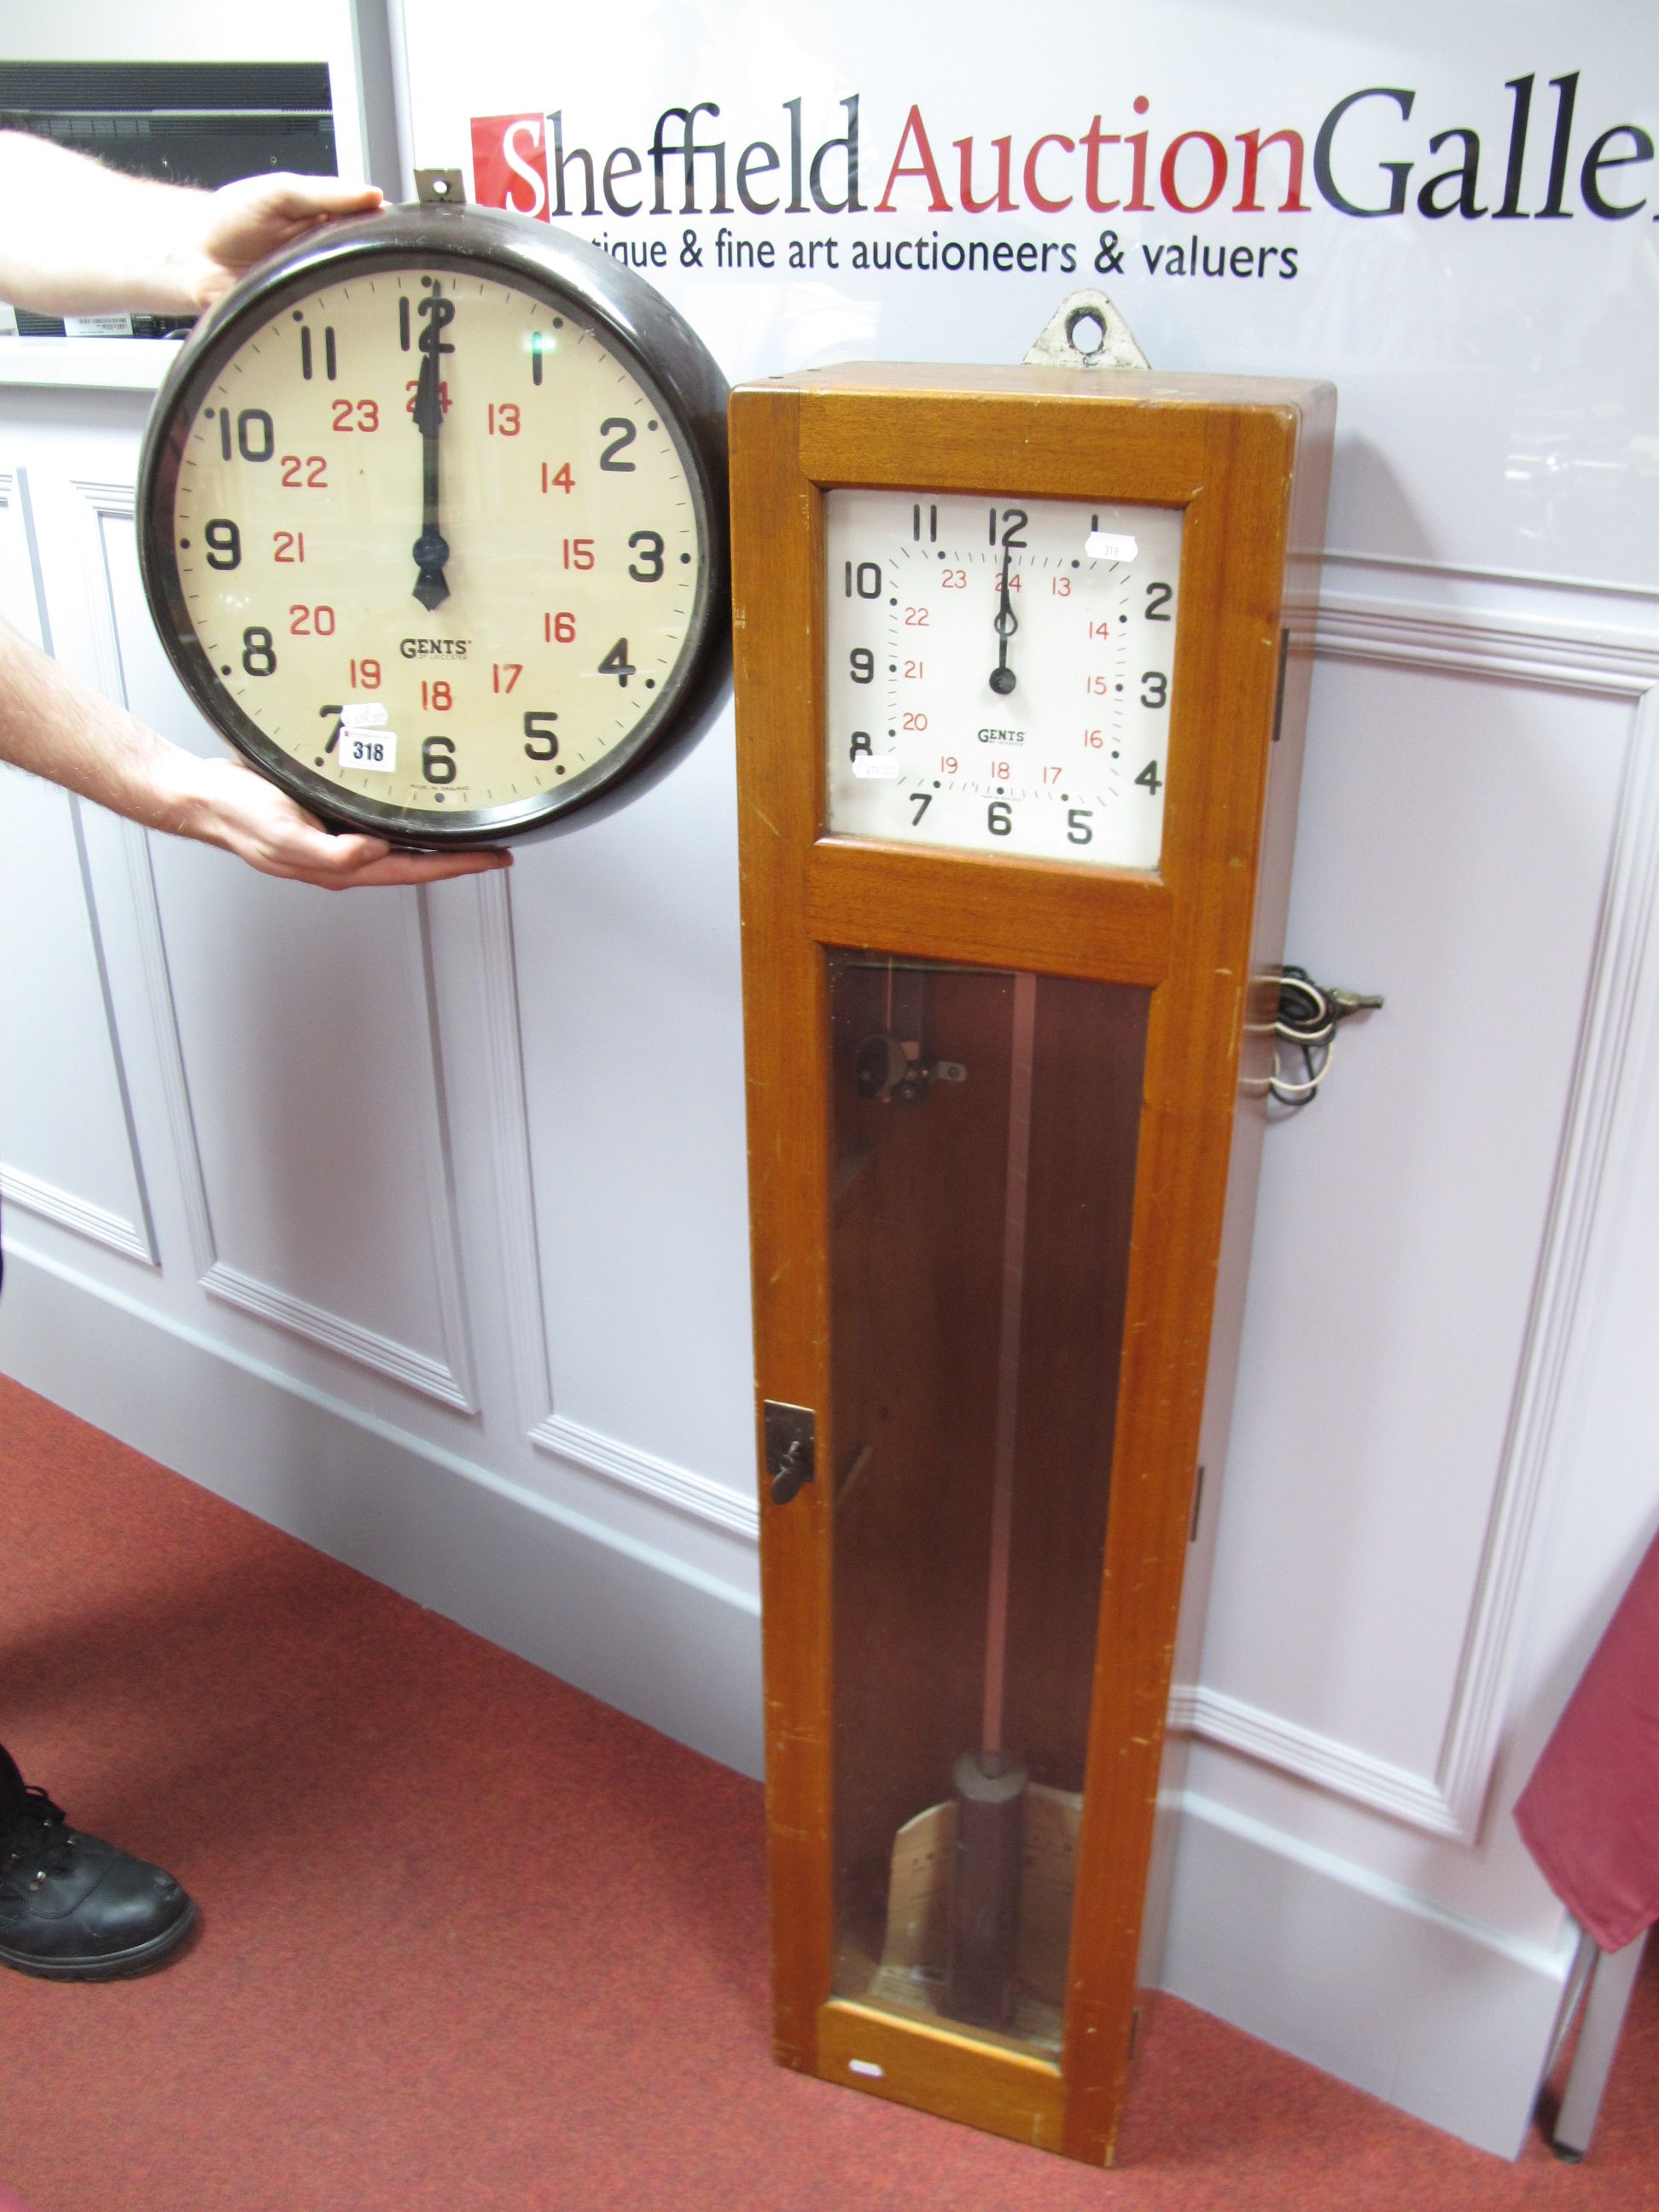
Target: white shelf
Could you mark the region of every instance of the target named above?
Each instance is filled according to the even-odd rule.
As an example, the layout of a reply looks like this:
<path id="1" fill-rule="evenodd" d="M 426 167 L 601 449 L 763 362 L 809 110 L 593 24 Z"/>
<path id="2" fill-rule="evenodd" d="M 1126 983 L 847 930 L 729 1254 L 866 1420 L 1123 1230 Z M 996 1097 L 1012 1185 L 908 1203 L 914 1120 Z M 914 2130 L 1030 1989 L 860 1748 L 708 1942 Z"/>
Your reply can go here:
<path id="1" fill-rule="evenodd" d="M 179 341 L 161 338 L 30 337 L 0 337 L 0 386 L 40 386 L 101 390 L 155 391 L 177 355 Z"/>

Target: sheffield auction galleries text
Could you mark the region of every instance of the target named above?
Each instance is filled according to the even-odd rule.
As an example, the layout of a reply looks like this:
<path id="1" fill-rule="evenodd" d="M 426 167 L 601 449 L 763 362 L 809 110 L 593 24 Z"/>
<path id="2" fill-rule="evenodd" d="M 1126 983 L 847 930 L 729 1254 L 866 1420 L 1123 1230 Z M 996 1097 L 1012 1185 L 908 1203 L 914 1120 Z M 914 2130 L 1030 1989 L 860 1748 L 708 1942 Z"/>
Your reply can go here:
<path id="1" fill-rule="evenodd" d="M 1433 103 L 1411 87 L 1372 86 L 1342 94 L 1311 129 L 1257 125 L 1233 131 L 1162 127 L 1147 95 L 1135 95 L 1111 130 L 1100 112 L 1027 137 L 952 135 L 950 121 L 913 103 L 883 144 L 860 117 L 860 95 L 848 95 L 827 134 L 808 127 L 799 97 L 781 102 L 781 121 L 770 136 L 738 142 L 722 134 L 720 104 L 707 100 L 663 109 L 642 146 L 586 143 L 562 108 L 471 119 L 476 198 L 543 219 L 721 215 L 1068 214 L 1304 215 L 1321 204 L 1347 218 L 1531 222 L 1659 220 L 1653 137 L 1643 127 L 1593 112 L 1576 70 L 1540 80 L 1536 70 L 1504 80 L 1500 126 L 1480 129 L 1431 112 Z"/>

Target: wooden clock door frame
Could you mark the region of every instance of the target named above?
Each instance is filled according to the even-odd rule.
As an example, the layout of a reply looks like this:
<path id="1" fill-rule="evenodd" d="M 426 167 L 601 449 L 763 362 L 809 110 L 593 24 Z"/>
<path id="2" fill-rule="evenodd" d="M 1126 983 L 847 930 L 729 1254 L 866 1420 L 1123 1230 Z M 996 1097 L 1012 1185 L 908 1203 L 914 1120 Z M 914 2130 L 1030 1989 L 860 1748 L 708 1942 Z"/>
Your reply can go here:
<path id="1" fill-rule="evenodd" d="M 1228 1390 L 1237 1316 L 1216 1314 L 1217 1277 L 1249 1230 L 1275 994 L 1307 694 L 1311 605 L 1334 413 L 1329 386 L 1140 373 L 877 368 L 814 373 L 734 392 L 730 416 L 751 1224 L 758 1398 L 814 1410 L 818 1478 L 775 1504 L 762 1467 L 763 1607 L 776 2056 L 788 2065 L 1099 2164 L 1111 2158 L 1127 2064 L 1170 1681 L 1206 1385 Z M 840 1440 L 830 1380 L 830 948 L 1141 986 L 1151 994 L 1063 2052 L 1058 2067 L 944 2021 L 918 2021 L 833 1994 L 831 1503 Z M 1155 875 L 841 839 L 823 834 L 823 491 L 844 485 L 1148 503 L 1185 510 L 1161 866 Z"/>

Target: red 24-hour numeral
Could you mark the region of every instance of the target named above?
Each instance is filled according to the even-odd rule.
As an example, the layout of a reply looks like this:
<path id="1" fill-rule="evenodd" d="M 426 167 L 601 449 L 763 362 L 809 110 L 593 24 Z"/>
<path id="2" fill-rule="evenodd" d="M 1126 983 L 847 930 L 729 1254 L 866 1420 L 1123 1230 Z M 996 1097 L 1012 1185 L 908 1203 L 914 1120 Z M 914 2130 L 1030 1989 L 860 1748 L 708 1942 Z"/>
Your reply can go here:
<path id="1" fill-rule="evenodd" d="M 306 560 L 303 532 L 276 532 L 273 538 L 275 562 L 286 563 L 302 562 Z"/>

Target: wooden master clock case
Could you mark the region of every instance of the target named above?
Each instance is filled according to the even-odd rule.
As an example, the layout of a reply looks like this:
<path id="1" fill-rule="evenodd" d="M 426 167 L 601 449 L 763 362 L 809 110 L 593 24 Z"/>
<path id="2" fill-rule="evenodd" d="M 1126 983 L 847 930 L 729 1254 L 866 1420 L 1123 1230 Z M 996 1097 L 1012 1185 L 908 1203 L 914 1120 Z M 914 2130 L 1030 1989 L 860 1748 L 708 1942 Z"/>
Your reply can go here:
<path id="1" fill-rule="evenodd" d="M 1328 386 L 1119 370 L 872 366 L 806 374 L 738 391 L 730 410 L 735 624 L 776 2051 L 792 2067 L 1092 2162 L 1111 2160 L 1133 2030 L 1143 1921 L 1158 1910 L 1158 1784 L 1197 1468 L 1224 1431 L 1270 1060 L 1334 410 Z"/>

